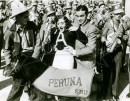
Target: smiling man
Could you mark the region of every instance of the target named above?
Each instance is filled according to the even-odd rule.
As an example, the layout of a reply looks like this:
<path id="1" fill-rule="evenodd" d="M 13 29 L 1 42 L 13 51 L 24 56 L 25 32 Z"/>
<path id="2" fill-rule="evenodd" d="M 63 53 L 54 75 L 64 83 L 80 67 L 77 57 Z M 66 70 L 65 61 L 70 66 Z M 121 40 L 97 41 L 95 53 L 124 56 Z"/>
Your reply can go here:
<path id="1" fill-rule="evenodd" d="M 81 5 L 77 7 L 76 12 L 76 17 L 79 24 L 79 27 L 82 32 L 86 35 L 88 39 L 88 43 L 85 45 L 81 44 L 78 40 L 76 44 L 75 56 L 77 57 L 77 61 L 80 62 L 78 66 L 77 66 L 78 68 L 82 67 L 87 68 L 91 68 L 95 67 L 95 55 L 96 41 L 97 35 L 99 32 L 99 31 L 94 24 L 92 24 L 87 20 L 88 12 L 88 8 L 86 6 L 82 5 Z"/>
<path id="2" fill-rule="evenodd" d="M 77 68 L 88 68 L 93 69 L 95 68 L 96 54 L 95 52 L 96 48 L 96 43 L 97 35 L 99 32 L 99 31 L 96 27 L 95 25 L 90 23 L 87 18 L 88 14 L 88 9 L 85 5 L 81 5 L 77 7 L 76 12 L 76 18 L 77 20 L 75 21 L 78 21 L 79 27 L 80 30 L 87 36 L 88 40 L 87 44 L 85 45 L 80 42 L 77 40 L 75 47 L 75 50 L 71 49 L 67 49 L 71 52 L 69 53 L 73 53 L 73 54 L 76 58 L 77 64 Z M 88 100 L 86 99 L 92 100 L 91 98 L 80 98 L 86 100 Z M 98 100 L 96 99 L 98 98 L 94 99 L 93 100 Z"/>

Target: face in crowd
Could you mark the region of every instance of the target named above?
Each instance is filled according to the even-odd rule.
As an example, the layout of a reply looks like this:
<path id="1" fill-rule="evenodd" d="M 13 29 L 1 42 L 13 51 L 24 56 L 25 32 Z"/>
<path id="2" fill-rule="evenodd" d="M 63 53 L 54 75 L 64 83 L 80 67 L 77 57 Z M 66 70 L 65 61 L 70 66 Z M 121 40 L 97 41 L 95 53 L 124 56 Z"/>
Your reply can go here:
<path id="1" fill-rule="evenodd" d="M 66 10 L 66 14 L 69 14 L 70 16 L 71 12 L 71 8 L 67 8 Z"/>
<path id="2" fill-rule="evenodd" d="M 62 9 L 61 5 L 58 5 L 57 7 L 57 11 L 60 11 L 58 12 L 63 11 L 63 7 Z"/>
<path id="3" fill-rule="evenodd" d="M 55 13 L 51 13 L 53 14 L 50 14 L 47 16 L 49 24 L 50 23 L 54 23 L 55 21 L 55 16 L 56 18 Z"/>
<path id="4" fill-rule="evenodd" d="M 20 13 L 17 17 L 16 15 L 17 22 L 21 25 L 26 25 L 29 20 L 29 12 L 27 12 L 29 11 L 25 12 L 21 14 Z"/>
<path id="5" fill-rule="evenodd" d="M 121 22 L 122 20 L 122 24 L 125 30 L 129 30 L 130 28 L 130 18 L 128 16 L 124 16 L 123 18 L 122 16 Z"/>
<path id="6" fill-rule="evenodd" d="M 33 5 L 32 7 L 32 11 L 35 12 L 37 11 L 37 5 Z"/>
<path id="7" fill-rule="evenodd" d="M 120 20 L 122 17 L 122 13 L 116 13 L 114 14 L 114 18 L 116 21 L 120 21 Z"/>
<path id="8" fill-rule="evenodd" d="M 105 5 L 101 5 L 99 8 L 100 12 L 103 14 L 105 14 L 106 9 Z"/>
<path id="9" fill-rule="evenodd" d="M 37 7 L 38 12 L 39 12 L 44 9 L 43 5 L 40 5 L 40 3 Z"/>
<path id="10" fill-rule="evenodd" d="M 80 25 L 84 24 L 86 22 L 88 14 L 88 10 L 86 6 L 82 5 L 80 6 L 78 6 L 76 10 L 76 17 Z"/>
<path id="11" fill-rule="evenodd" d="M 77 8 L 77 4 L 74 4 L 72 7 L 73 10 L 76 10 Z"/>
<path id="12" fill-rule="evenodd" d="M 52 5 L 55 10 L 56 8 L 56 4 L 54 3 L 52 4 L 50 5 Z"/>

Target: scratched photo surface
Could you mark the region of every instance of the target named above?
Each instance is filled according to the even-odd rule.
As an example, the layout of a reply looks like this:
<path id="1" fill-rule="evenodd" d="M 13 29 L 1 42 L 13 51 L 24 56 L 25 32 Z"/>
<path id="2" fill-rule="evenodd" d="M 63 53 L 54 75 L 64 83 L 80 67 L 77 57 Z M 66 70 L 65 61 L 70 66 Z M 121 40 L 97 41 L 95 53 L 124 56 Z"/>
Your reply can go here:
<path id="1" fill-rule="evenodd" d="M 0 69 L 0 101 L 130 101 L 130 0 L 0 0 Z"/>

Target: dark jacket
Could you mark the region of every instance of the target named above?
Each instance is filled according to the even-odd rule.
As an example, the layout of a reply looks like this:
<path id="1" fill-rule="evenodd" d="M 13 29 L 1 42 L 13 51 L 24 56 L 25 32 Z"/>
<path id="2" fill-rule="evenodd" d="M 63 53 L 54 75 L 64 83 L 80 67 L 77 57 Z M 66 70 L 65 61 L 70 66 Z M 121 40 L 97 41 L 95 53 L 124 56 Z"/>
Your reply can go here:
<path id="1" fill-rule="evenodd" d="M 19 30 L 15 22 L 13 25 L 9 28 L 11 29 L 7 29 L 5 32 L 4 37 L 4 53 L 6 64 L 10 64 L 13 60 L 14 58 L 18 56 L 21 52 L 31 50 L 29 51 L 33 51 L 34 45 L 34 28 L 30 25 L 34 25 L 33 24 L 32 22 L 28 22 L 27 26 L 22 30 L 21 31 L 19 34 L 18 30 Z M 23 33 L 21 37 L 20 34 L 20 33 Z"/>

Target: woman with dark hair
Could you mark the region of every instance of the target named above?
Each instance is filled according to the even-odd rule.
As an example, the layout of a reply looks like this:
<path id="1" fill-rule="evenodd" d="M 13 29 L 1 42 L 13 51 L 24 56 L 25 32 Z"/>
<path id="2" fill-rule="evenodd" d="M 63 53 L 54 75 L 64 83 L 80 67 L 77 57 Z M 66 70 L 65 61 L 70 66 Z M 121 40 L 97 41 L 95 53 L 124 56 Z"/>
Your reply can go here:
<path id="1" fill-rule="evenodd" d="M 72 31 L 69 30 L 69 29 L 71 26 L 71 24 L 67 17 L 61 16 L 60 16 L 57 22 L 57 27 L 58 29 L 56 33 L 58 35 L 56 39 L 55 46 L 56 53 L 54 59 L 52 66 L 60 69 L 73 69 L 74 67 L 74 58 L 73 54 L 72 54 L 68 52 L 68 48 L 70 47 L 74 49 L 75 49 L 75 41 L 78 40 L 82 43 L 85 44 L 86 44 L 88 40 L 84 33 L 82 33 L 79 29 Z"/>

